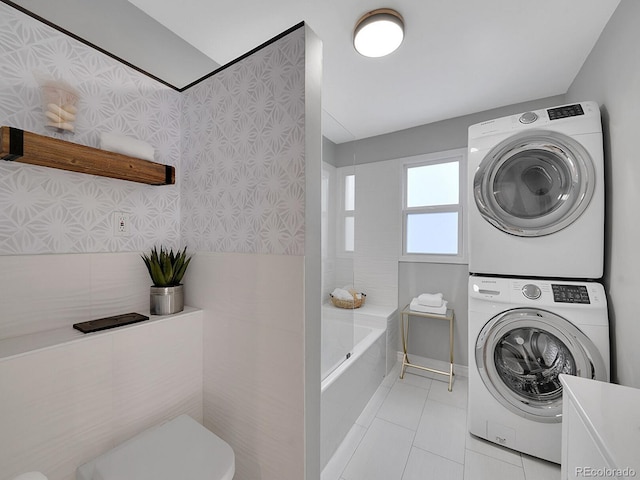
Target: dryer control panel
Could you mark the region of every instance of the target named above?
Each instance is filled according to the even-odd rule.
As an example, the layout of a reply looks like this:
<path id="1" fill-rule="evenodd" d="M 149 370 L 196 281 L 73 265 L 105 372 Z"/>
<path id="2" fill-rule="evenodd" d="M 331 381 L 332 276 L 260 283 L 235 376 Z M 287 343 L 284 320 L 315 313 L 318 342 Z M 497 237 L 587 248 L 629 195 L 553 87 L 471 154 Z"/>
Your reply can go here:
<path id="1" fill-rule="evenodd" d="M 561 303 L 568 303 L 591 304 L 586 285 L 581 285 L 557 284 L 552 284 L 552 289 L 554 302 Z"/>
<path id="2" fill-rule="evenodd" d="M 550 120 L 555 120 L 580 115 L 584 115 L 584 112 L 580 104 L 572 104 L 574 105 L 569 105 L 548 109 L 547 110 L 548 115 Z"/>
<path id="3" fill-rule="evenodd" d="M 597 133 L 602 131 L 602 126 L 599 107 L 596 102 L 590 101 L 530 111 L 486 121 L 470 126 L 468 132 L 468 138 L 476 140 L 469 144 L 470 148 L 481 150 L 494 146 L 497 142 L 493 136 L 498 135 L 505 138 L 509 135 L 529 129 L 548 129 L 563 128 L 562 132 L 566 134 L 575 135 L 590 133 Z M 491 139 L 485 143 L 478 140 L 487 137 Z M 569 127 L 565 126 L 570 121 Z"/>

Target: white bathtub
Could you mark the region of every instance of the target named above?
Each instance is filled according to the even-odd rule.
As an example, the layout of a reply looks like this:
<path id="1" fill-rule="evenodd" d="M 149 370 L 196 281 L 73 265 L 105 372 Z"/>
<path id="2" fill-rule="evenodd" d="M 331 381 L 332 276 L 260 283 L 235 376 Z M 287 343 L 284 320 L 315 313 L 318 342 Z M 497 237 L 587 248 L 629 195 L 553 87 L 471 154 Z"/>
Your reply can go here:
<path id="1" fill-rule="evenodd" d="M 366 307 L 353 311 L 354 318 L 353 323 L 349 328 L 353 328 L 353 335 L 357 342 L 351 350 L 349 358 L 334 368 L 321 384 L 321 464 L 323 468 L 345 437 L 382 381 L 387 371 L 387 325 L 396 316 L 396 310 L 388 307 Z M 336 328 L 336 319 L 331 309 L 336 308 L 328 305 L 323 312 L 323 327 L 330 330 Z M 340 312 L 337 316 L 339 322 L 344 320 L 344 315 Z M 346 328 L 343 324 L 337 326 L 338 329 Z"/>

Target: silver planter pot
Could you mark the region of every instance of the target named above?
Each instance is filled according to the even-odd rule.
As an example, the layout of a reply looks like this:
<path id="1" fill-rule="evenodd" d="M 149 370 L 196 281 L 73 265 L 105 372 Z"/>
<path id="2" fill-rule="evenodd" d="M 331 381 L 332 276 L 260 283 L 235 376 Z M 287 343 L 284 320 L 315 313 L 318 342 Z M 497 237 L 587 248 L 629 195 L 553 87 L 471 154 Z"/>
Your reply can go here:
<path id="1" fill-rule="evenodd" d="M 184 308 L 184 302 L 183 285 L 177 285 L 179 286 L 167 287 L 150 287 L 150 313 L 153 315 L 167 315 L 181 312 Z"/>

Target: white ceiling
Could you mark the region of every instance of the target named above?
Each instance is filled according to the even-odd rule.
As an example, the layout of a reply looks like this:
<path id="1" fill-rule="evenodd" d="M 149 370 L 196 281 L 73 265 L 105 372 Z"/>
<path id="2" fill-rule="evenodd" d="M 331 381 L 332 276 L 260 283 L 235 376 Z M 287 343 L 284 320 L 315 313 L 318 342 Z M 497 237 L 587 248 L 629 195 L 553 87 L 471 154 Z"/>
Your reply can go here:
<path id="1" fill-rule="evenodd" d="M 301 21 L 305 22 L 323 40 L 323 128 L 325 136 L 337 143 L 386 133 L 502 106 L 565 93 L 581 67 L 620 0 L 392 0 L 380 3 L 369 0 L 156 0 L 128 0 L 220 64 L 225 64 Z M 394 8 L 404 16 L 406 28 L 405 39 L 399 50 L 387 57 L 376 59 L 361 57 L 352 47 L 352 29 L 360 16 L 370 10 L 383 7 Z"/>

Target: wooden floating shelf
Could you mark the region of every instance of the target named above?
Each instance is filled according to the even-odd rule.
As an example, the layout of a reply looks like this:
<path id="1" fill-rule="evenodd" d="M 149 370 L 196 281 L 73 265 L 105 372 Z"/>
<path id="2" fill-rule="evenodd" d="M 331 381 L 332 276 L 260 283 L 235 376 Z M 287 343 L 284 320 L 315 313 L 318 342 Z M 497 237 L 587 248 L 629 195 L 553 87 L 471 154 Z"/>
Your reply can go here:
<path id="1" fill-rule="evenodd" d="M 72 143 L 66 141 L 21 130 L 16 128 L 3 126 L 0 130 L 0 158 L 9 161 L 16 161 L 24 163 L 95 175 L 153 185 L 162 185 L 175 184 L 175 167 L 95 148 Z"/>

